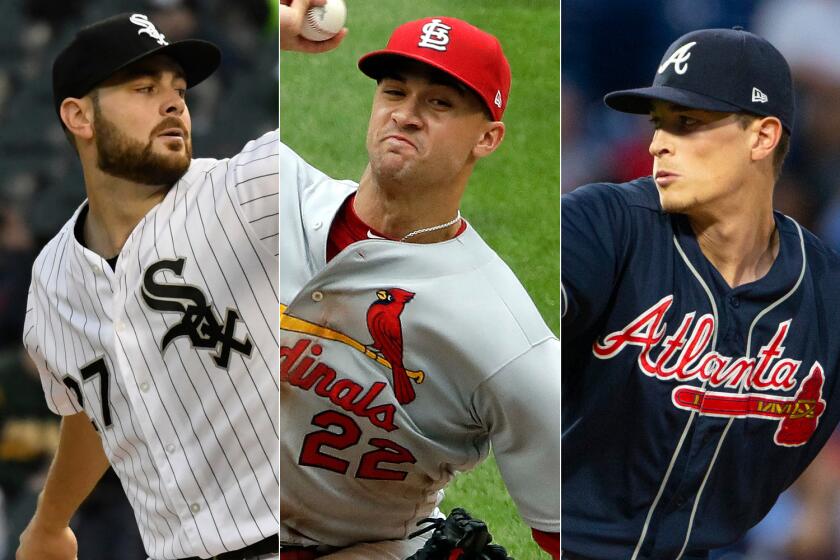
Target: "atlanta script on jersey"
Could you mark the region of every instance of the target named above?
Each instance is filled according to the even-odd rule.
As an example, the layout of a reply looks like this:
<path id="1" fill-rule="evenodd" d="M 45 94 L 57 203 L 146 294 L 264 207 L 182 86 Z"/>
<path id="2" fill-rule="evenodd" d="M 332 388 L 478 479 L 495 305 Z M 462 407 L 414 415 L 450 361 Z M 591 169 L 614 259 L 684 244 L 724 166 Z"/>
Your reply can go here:
<path id="1" fill-rule="evenodd" d="M 787 216 L 774 215 L 780 238 L 779 256 L 764 279 L 731 289 L 702 253 L 686 217 L 662 212 L 654 181 L 646 178 L 622 185 L 603 184 L 581 187 L 562 199 L 563 368 L 563 547 L 569 552 L 595 559 L 707 558 L 707 550 L 730 543 L 760 520 L 818 452 L 840 419 L 840 406 L 830 404 L 837 399 L 840 332 L 832 319 L 840 309 L 840 258 Z"/>
<path id="2" fill-rule="evenodd" d="M 277 491 L 278 484 L 277 277 L 277 134 L 276 130 L 246 145 L 241 153 L 226 160 L 194 159 L 187 172 L 134 229 L 122 249 L 114 270 L 99 256 L 83 246 L 73 233 L 78 216 L 86 209 L 84 204 L 39 255 L 34 268 L 23 339 L 39 369 L 49 408 L 62 416 L 84 411 L 98 429 L 106 453 L 131 502 L 147 553 L 155 559 L 206 557 L 241 548 L 276 534 L 279 521 Z"/>
<path id="3" fill-rule="evenodd" d="M 281 543 L 348 546 L 356 543 L 404 539 L 415 530 L 417 521 L 432 514 L 442 496 L 441 491 L 456 472 L 472 468 L 487 456 L 491 442 L 502 476 L 527 525 L 548 532 L 559 532 L 559 342 L 550 332 L 525 291 L 508 268 L 470 226 L 454 240 L 433 244 L 409 244 L 378 238 L 353 243 L 326 263 L 328 227 L 342 203 L 355 191 L 355 183 L 330 180 L 283 145 L 281 149 L 281 335 L 281 425 Z"/>

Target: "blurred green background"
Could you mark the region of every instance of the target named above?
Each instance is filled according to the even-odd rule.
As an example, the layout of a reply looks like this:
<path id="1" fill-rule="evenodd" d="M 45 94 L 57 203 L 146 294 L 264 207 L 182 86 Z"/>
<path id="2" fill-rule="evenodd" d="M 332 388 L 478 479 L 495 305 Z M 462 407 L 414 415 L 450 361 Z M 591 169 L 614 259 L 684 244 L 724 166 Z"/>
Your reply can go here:
<path id="1" fill-rule="evenodd" d="M 340 47 L 329 53 L 316 55 L 282 52 L 280 66 L 280 113 L 281 139 L 310 163 L 334 178 L 358 180 L 367 162 L 364 140 L 375 83 L 357 70 L 356 62 L 364 53 L 384 47 L 392 30 L 402 22 L 442 14 L 461 18 L 499 37 L 510 63 L 513 77 L 509 104 L 504 117 L 506 136 L 498 152 L 478 163 L 462 205 L 462 214 L 513 270 L 532 296 L 549 326 L 557 334 L 559 327 L 559 123 L 560 92 L 559 7 L 557 0 L 459 0 L 347 0 L 349 34 Z M 522 524 L 491 459 L 472 472 L 459 475 L 448 488 L 444 511 L 460 505 L 487 523 L 496 540 L 508 548 L 511 555 L 519 559 L 549 558 L 531 541 L 530 530 Z"/>

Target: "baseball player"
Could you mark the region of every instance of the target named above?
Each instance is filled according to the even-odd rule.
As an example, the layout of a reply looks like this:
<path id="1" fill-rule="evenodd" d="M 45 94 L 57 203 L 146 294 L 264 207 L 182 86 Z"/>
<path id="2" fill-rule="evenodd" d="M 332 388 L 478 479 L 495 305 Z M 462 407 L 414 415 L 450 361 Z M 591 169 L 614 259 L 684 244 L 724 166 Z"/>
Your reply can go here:
<path id="1" fill-rule="evenodd" d="M 610 93 L 604 101 L 615 110 L 650 115 L 654 130 L 649 150 L 653 158 L 653 175 L 624 184 L 596 184 L 579 188 L 562 198 L 563 370 L 563 549 L 568 559 L 707 559 L 709 550 L 735 541 L 768 512 L 780 493 L 796 479 L 822 447 L 840 418 L 837 404 L 840 333 L 831 321 L 840 308 L 840 258 L 792 219 L 772 210 L 773 192 L 794 123 L 793 87 L 787 61 L 768 41 L 739 28 L 695 30 L 674 41 L 661 60 L 651 87 Z"/>
<path id="2" fill-rule="evenodd" d="M 277 558 L 278 507 L 277 254 L 278 135 L 274 131 L 248 143 L 238 155 L 224 160 L 192 159 L 190 116 L 184 94 L 218 68 L 221 54 L 215 45 L 197 39 L 169 43 L 145 15 L 129 12 L 84 27 L 57 57 L 53 70 L 54 108 L 82 163 L 87 198 L 34 263 L 23 341 L 39 369 L 49 408 L 63 416 L 60 443 L 33 518 L 21 537 L 17 560 L 72 560 L 78 553 L 69 518 L 111 463 L 134 509 L 146 551 L 152 559 L 236 559 Z"/>
<path id="3" fill-rule="evenodd" d="M 417 552 L 429 534 L 411 537 L 420 519 L 437 516 L 443 489 L 456 472 L 471 469 L 488 455 L 491 443 L 503 477 L 521 515 L 543 547 L 559 558 L 559 345 L 516 277 L 460 215 L 459 205 L 474 166 L 497 149 L 504 135 L 503 113 L 507 105 L 511 73 L 498 39 L 463 21 L 442 15 L 409 22 L 395 29 L 385 49 L 366 54 L 359 60 L 359 69 L 377 82 L 366 140 L 369 162 L 359 182 L 332 180 L 285 146 L 280 147 L 281 199 L 281 351 L 281 557 L 285 560 L 313 558 L 403 560 Z M 415 558 L 460 558 L 431 553 L 436 538 Z"/>

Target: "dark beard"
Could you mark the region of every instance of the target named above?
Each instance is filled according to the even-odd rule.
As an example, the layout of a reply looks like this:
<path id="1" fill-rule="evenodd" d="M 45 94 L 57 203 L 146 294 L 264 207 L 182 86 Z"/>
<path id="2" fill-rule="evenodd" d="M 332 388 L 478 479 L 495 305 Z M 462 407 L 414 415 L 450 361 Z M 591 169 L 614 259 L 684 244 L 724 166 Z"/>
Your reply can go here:
<path id="1" fill-rule="evenodd" d="M 152 152 L 152 144 L 158 132 L 174 127 L 182 128 L 183 123 L 174 117 L 167 118 L 155 128 L 146 144 L 129 138 L 101 113 L 99 104 L 94 102 L 94 125 L 96 133 L 97 164 L 100 170 L 111 175 L 140 184 L 153 185 L 171 185 L 180 179 L 189 167 L 192 154 L 190 135 L 185 131 L 185 152 L 183 156 L 174 154 L 167 156 Z"/>

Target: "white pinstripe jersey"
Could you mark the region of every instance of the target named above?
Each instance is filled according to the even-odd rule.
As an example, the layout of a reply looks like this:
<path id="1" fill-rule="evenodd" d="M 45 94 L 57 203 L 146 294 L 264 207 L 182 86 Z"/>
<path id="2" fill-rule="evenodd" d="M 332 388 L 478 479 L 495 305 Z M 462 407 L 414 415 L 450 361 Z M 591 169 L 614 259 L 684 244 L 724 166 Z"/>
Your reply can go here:
<path id="1" fill-rule="evenodd" d="M 278 322 L 277 203 L 277 165 L 278 135 L 275 130 L 247 144 L 240 154 L 225 160 L 197 159 L 157 206 L 142 219 L 124 244 L 114 271 L 101 257 L 79 244 L 73 232 L 81 207 L 45 248 L 34 263 L 24 335 L 25 345 L 38 366 L 49 407 L 58 414 L 69 415 L 84 410 L 99 431 L 108 458 L 120 478 L 134 510 L 147 553 L 155 559 L 206 557 L 246 546 L 278 532 L 278 435 L 277 326 Z"/>
<path id="2" fill-rule="evenodd" d="M 505 483 L 527 525 L 545 532 L 559 532 L 560 345 L 511 271 L 470 226 L 456 238 L 442 243 L 414 244 L 378 239 L 356 241 L 326 263 L 326 245 L 331 222 L 345 199 L 357 189 L 353 182 L 334 181 L 280 145 L 281 216 L 281 315 L 280 353 L 281 375 L 281 542 L 343 546 L 365 541 L 402 539 L 416 528 L 415 523 L 433 511 L 453 473 L 471 469 L 488 455 L 491 442 Z M 390 334 L 400 353 L 374 334 L 380 311 L 390 307 L 398 317 L 400 335 Z M 413 389 L 399 398 L 394 388 L 400 360 Z"/>

